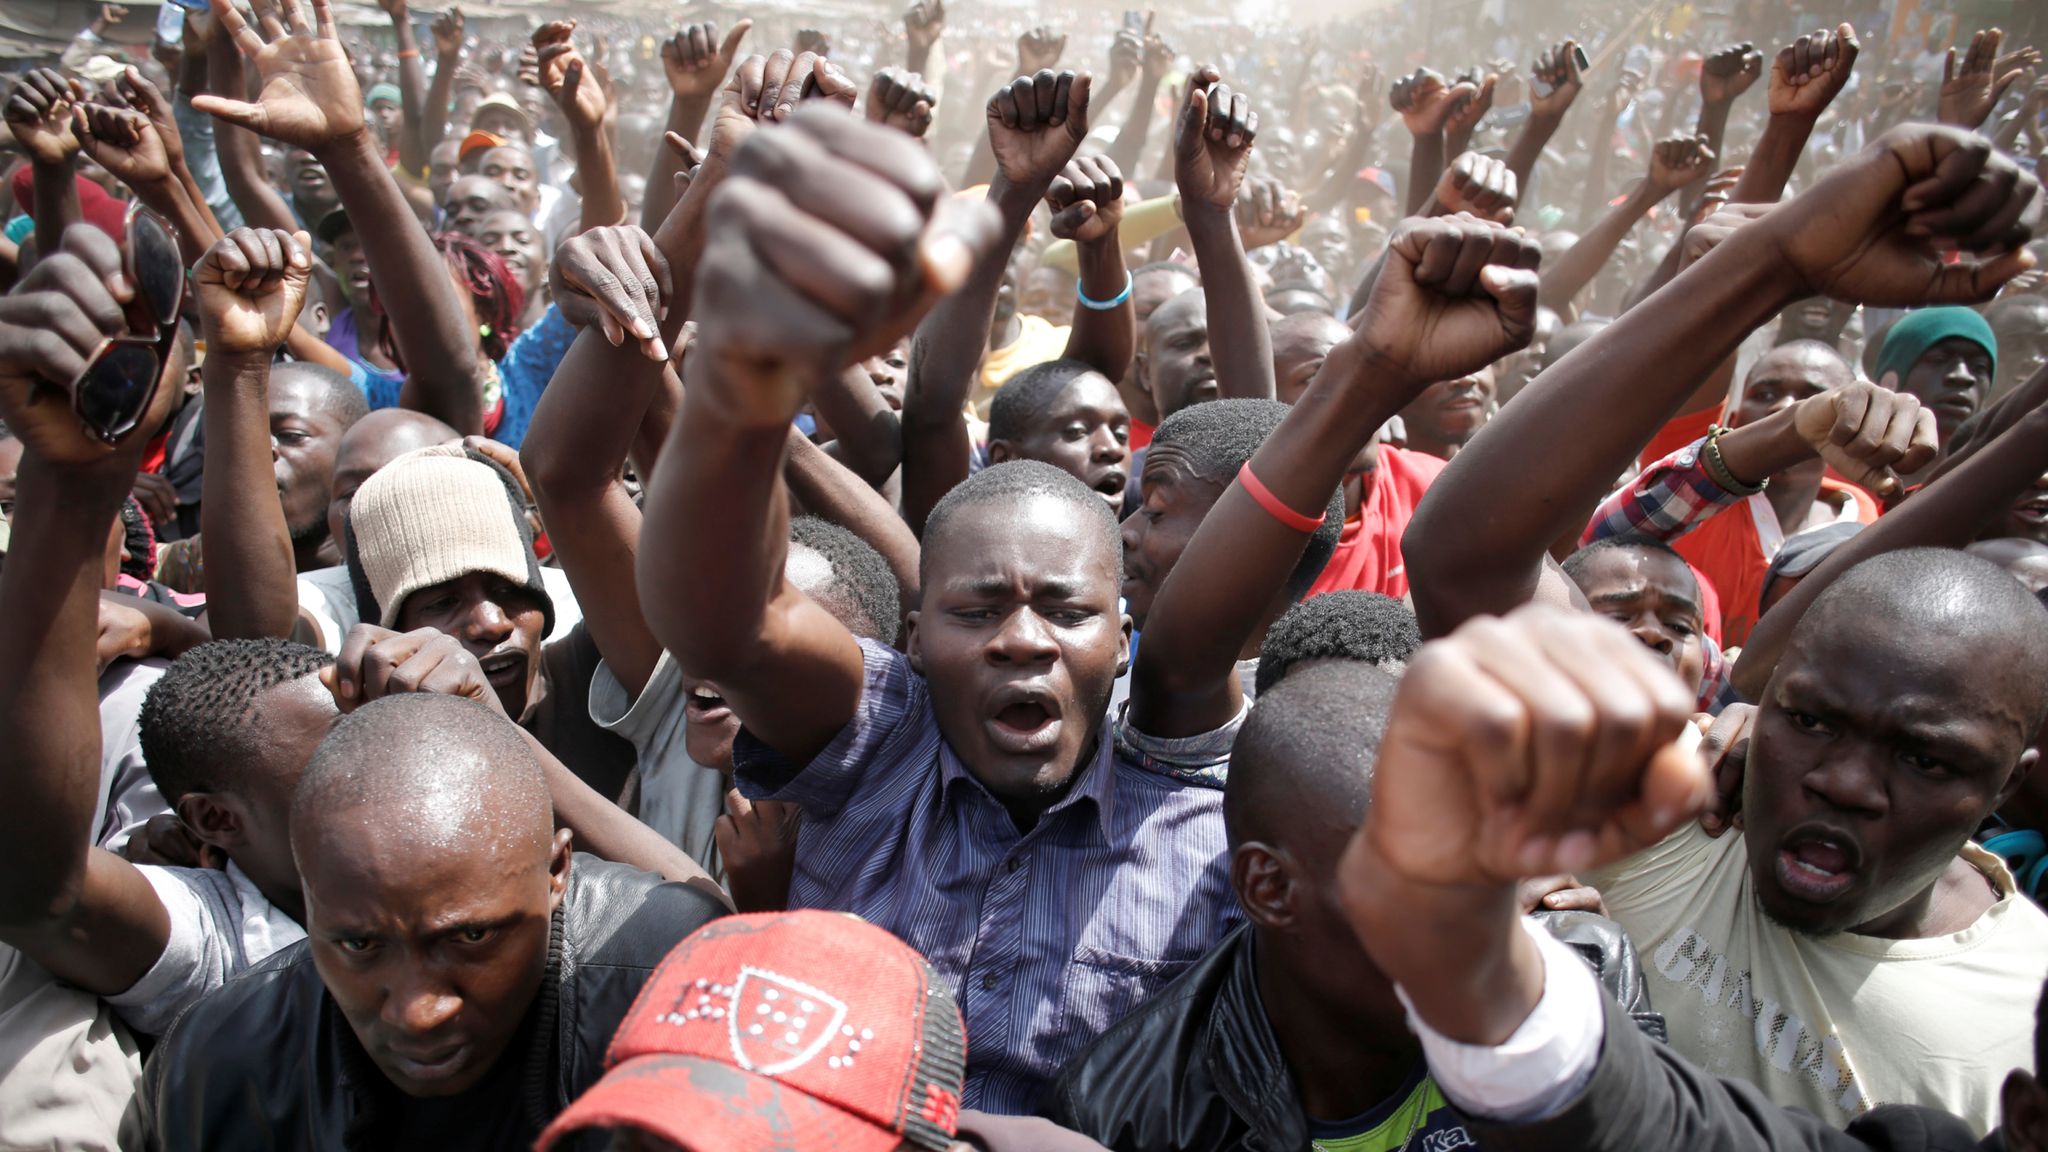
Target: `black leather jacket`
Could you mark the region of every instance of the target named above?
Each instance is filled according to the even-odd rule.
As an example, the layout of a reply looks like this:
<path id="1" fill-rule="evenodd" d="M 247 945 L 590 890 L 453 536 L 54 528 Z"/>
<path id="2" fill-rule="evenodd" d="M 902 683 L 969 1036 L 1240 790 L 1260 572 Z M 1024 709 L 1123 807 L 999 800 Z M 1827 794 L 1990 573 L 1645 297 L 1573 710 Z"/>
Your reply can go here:
<path id="1" fill-rule="evenodd" d="M 1063 1068 L 1048 1091 L 1040 1112 L 1055 1122 L 1119 1152 L 1297 1152 L 1311 1148 L 1308 1127 L 1289 1068 L 1262 1005 L 1253 968 L 1250 930 L 1242 927 L 1157 996 L 1098 1039 Z M 1636 951 L 1617 923 L 1589 913 L 1543 911 L 1536 916 L 1553 934 L 1588 957 L 1607 991 L 1645 1031 L 1662 1039 L 1664 1021 L 1650 1010 Z"/>
<path id="2" fill-rule="evenodd" d="M 138 1100 L 149 1148 L 166 1152 L 304 1149 L 341 1150 L 389 1147 L 390 1102 L 399 1098 L 362 1050 L 352 1030 L 325 990 L 303 941 L 232 980 L 183 1012 L 148 1061 Z M 523 1108 L 536 1128 L 561 1111 L 599 1077 L 611 1035 L 656 965 L 682 937 L 725 911 L 704 893 L 635 869 L 577 853 L 551 932 L 549 964 L 538 1001 L 529 1051 L 508 1051 L 502 1059 L 523 1061 L 520 1099 L 504 1101 L 507 1108 Z"/>

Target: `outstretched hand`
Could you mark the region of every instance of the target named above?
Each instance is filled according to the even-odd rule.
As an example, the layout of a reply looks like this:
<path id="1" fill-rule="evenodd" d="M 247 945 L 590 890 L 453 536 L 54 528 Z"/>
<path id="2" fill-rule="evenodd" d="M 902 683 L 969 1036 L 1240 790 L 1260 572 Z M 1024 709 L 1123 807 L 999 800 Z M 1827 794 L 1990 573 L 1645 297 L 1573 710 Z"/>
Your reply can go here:
<path id="1" fill-rule="evenodd" d="M 753 133 L 733 158 L 731 173 L 711 198 L 706 229 L 710 238 L 698 268 L 694 308 L 700 331 L 686 368 L 694 403 L 711 403 L 742 427 L 785 429 L 815 382 L 872 353 L 893 346 L 943 295 L 960 288 L 978 260 L 988 258 L 998 236 L 998 219 L 991 206 L 950 199 L 929 152 L 913 139 L 830 108 L 806 105 L 780 130 Z"/>
<path id="2" fill-rule="evenodd" d="M 1184 205 L 1204 205 L 1220 212 L 1228 212 L 1235 203 L 1248 168 L 1260 120 L 1245 93 L 1231 91 L 1213 67 L 1203 67 L 1189 78 L 1189 88 L 1182 106 L 1175 133 L 1175 177 Z"/>
<path id="3" fill-rule="evenodd" d="M 1531 605 L 1502 618 L 1480 617 L 1419 650 L 1402 678 L 1379 750 L 1371 806 L 1341 866 L 1347 888 L 1357 871 L 1383 869 L 1407 883 L 1433 886 L 1505 886 L 1538 874 L 1582 872 L 1655 843 L 1706 804 L 1712 784 L 1699 754 L 1681 739 L 1696 702 L 1677 678 L 1621 626 L 1585 613 Z"/>
<path id="4" fill-rule="evenodd" d="M 210 354 L 269 354 L 285 342 L 303 305 L 312 265 L 310 237 L 305 232 L 244 228 L 234 230 L 213 245 L 194 269 L 194 283 L 206 345 Z"/>
<path id="5" fill-rule="evenodd" d="M 1998 57 L 2005 36 L 2001 29 L 1991 28 L 1974 34 L 1959 67 L 1955 49 L 1948 50 L 1938 102 L 1938 117 L 1942 123 L 1973 130 L 1982 125 L 2006 90 L 2024 74 L 2024 69 Z"/>
<path id="6" fill-rule="evenodd" d="M 602 125 L 614 107 L 609 95 L 609 75 L 603 67 L 586 60 L 574 46 L 573 35 L 577 21 L 549 21 L 534 32 L 531 41 L 531 65 L 522 69 L 521 80 L 543 88 L 571 124 L 593 131 Z"/>
<path id="7" fill-rule="evenodd" d="M 1520 232 L 1467 215 L 1403 220 L 1391 237 L 1382 270 L 1373 287 L 1357 337 L 1372 357 L 1406 379 L 1426 383 L 1462 378 L 1527 345 L 1535 330 L 1540 247 Z"/>
<path id="8" fill-rule="evenodd" d="M 667 361 L 669 352 L 659 333 L 672 291 L 670 265 L 646 232 L 634 226 L 592 228 L 563 242 L 550 268 L 550 293 L 567 321 L 580 329 L 595 321 L 613 347 L 620 347 L 629 335 L 650 360 Z"/>
<path id="9" fill-rule="evenodd" d="M 363 101 L 358 81 L 337 33 L 328 0 L 310 0 L 317 27 L 308 23 L 300 0 L 251 0 L 260 30 L 251 28 L 230 0 L 210 0 L 217 20 L 252 67 L 261 90 L 255 103 L 206 93 L 192 97 L 192 108 L 286 144 L 318 153 L 364 131 Z"/>
<path id="10" fill-rule="evenodd" d="M 1009 85 L 998 89 L 987 104 L 986 115 L 991 146 L 1000 175 L 1012 185 L 1041 195 L 1074 155 L 1089 129 L 1088 115 L 1092 78 L 1089 73 L 1043 71 L 1019 77 Z"/>

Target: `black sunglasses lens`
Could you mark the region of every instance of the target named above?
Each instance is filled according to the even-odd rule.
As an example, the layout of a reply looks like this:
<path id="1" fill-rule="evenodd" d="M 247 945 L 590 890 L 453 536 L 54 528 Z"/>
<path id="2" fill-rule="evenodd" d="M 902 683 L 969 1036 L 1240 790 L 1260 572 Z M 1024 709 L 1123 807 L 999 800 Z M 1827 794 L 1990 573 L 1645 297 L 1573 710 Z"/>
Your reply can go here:
<path id="1" fill-rule="evenodd" d="M 132 430 L 144 412 L 155 389 L 159 367 L 158 357 L 152 345 L 122 343 L 112 345 L 89 369 L 77 387 L 77 410 L 89 428 L 110 441 Z"/>
<path id="2" fill-rule="evenodd" d="M 160 221 L 148 214 L 138 214 L 134 220 L 132 262 L 136 276 L 138 293 L 154 312 L 158 324 L 167 324 L 175 320 L 182 298 L 185 269 L 175 239 Z"/>

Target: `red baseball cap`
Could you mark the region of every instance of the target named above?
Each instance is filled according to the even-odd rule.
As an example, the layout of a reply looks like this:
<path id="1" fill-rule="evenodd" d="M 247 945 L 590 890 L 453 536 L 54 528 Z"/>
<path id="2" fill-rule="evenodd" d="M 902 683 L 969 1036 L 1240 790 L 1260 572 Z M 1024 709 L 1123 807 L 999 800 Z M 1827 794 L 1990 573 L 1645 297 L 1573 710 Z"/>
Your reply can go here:
<path id="1" fill-rule="evenodd" d="M 537 1146 L 543 1152 L 579 1129 L 637 1127 L 689 1152 L 757 1152 L 768 1149 L 838 1149 L 847 1152 L 888 1152 L 902 1145 L 945 1152 L 957 1129 L 967 1044 L 959 1006 L 919 953 L 888 932 L 849 915 L 816 911 L 722 917 L 688 936 L 664 958 L 621 1023 L 606 1053 L 606 1074 L 547 1127 Z"/>

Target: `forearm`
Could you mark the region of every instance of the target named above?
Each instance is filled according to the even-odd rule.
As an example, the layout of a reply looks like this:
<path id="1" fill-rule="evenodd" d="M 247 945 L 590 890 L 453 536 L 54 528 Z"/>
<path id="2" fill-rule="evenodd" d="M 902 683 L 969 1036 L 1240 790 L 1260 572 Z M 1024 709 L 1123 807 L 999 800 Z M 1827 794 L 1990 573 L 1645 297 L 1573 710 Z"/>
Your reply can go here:
<path id="1" fill-rule="evenodd" d="M 1646 186 L 1602 214 L 1598 223 L 1583 235 L 1558 259 L 1541 269 L 1539 299 L 1544 306 L 1560 312 L 1594 279 L 1632 229 L 1661 197 Z"/>
<path id="2" fill-rule="evenodd" d="M 401 405 L 436 416 L 467 436 L 483 433 L 482 397 L 478 382 L 478 347 L 444 263 L 424 229 L 419 227 L 397 184 L 378 157 L 366 130 L 322 148 L 316 156 L 326 169 L 362 243 L 366 263 L 408 375 L 401 393 Z"/>
<path id="3" fill-rule="evenodd" d="M 1235 662 L 1299 560 L 1309 535 L 1281 523 L 1233 480 L 1202 523 L 1157 594 L 1133 671 L 1131 717 L 1133 725 L 1150 736 L 1174 738 L 1196 735 L 1230 721 L 1240 700 L 1232 678 Z M 1311 519 L 1323 516 L 1350 463 L 1378 429 L 1429 382 L 1408 380 L 1403 371 L 1369 357 L 1355 337 L 1337 346 L 1282 424 L 1263 443 L 1249 465 L 1252 472 L 1285 507 Z"/>
<path id="4" fill-rule="evenodd" d="M 345 376 L 350 375 L 351 362 L 338 351 L 310 332 L 295 325 L 287 336 L 285 348 L 295 360 L 317 364 Z"/>
<path id="5" fill-rule="evenodd" d="M 1404 537 L 1403 548 L 1424 636 L 1442 635 L 1473 615 L 1500 614 L 1526 601 L 1533 592 L 1543 556 L 1553 542 L 1582 530 L 1589 513 L 1653 433 L 1748 334 L 1784 306 L 1789 289 L 1764 244 L 1736 234 L 1667 287 L 1551 367 L 1542 386 L 1526 389 L 1429 489 Z"/>
<path id="6" fill-rule="evenodd" d="M 997 297 L 1010 256 L 1036 203 L 1043 197 L 1044 187 L 1019 188 L 998 177 L 987 196 L 1001 213 L 1003 233 L 995 249 L 977 264 L 960 290 L 940 300 L 918 327 L 912 342 L 909 377 L 902 416 L 904 517 L 918 533 L 937 499 L 967 477 L 970 446 L 961 416 L 988 342 Z"/>
<path id="7" fill-rule="evenodd" d="M 1116 307 L 1105 309 L 1089 307 L 1076 299 L 1065 356 L 1091 365 L 1112 381 L 1121 379 L 1131 364 L 1135 347 L 1136 325 L 1134 306 L 1126 291 L 1131 283 L 1117 230 L 1113 230 L 1100 239 L 1079 247 L 1079 293 L 1099 302 L 1125 297 Z"/>
<path id="8" fill-rule="evenodd" d="M 687 191 L 649 235 L 670 266 L 671 283 L 668 315 L 660 320 L 660 333 L 664 343 L 673 348 L 692 312 L 697 268 L 707 242 L 706 215 L 709 198 L 729 172 L 729 159 L 715 151 L 706 156 L 695 172 Z"/>
<path id="9" fill-rule="evenodd" d="M 806 511 L 847 529 L 876 549 L 889 566 L 898 585 L 900 602 L 906 611 L 919 603 L 921 588 L 919 576 L 920 547 L 916 536 L 895 509 L 872 487 L 793 428 L 789 434 L 784 476 L 792 495 Z"/>
<path id="10" fill-rule="evenodd" d="M 1139 172 L 1143 146 L 1150 132 L 1155 113 L 1156 97 L 1160 79 L 1156 74 L 1144 73 L 1138 83 L 1132 112 L 1126 123 L 1122 125 L 1105 154 L 1122 172 L 1134 174 Z"/>
<path id="11" fill-rule="evenodd" d="M 459 48 L 456 52 L 440 54 L 437 59 L 435 72 L 426 90 L 417 132 L 423 155 L 423 166 L 430 162 L 432 152 L 445 137 L 452 98 L 454 76 L 460 65 L 461 55 Z"/>
<path id="12" fill-rule="evenodd" d="M 1404 215 L 1416 215 L 1428 200 L 1445 166 L 1446 156 L 1444 135 L 1441 131 L 1418 133 L 1412 136 L 1411 160 Z"/>
<path id="13" fill-rule="evenodd" d="M 187 267 L 195 265 L 221 236 L 218 224 L 202 199 L 174 172 L 169 179 L 130 186 L 137 199 L 173 226 L 182 258 Z"/>
<path id="14" fill-rule="evenodd" d="M 1348 855 L 1343 898 L 1348 918 L 1382 973 L 1405 993 L 1416 1016 L 1445 1038 L 1471 1045 L 1497 1046 L 1510 1038 L 1540 1002 L 1544 991 L 1544 958 L 1519 922 L 1515 886 L 1444 886 L 1405 881 L 1379 860 L 1369 844 L 1354 843 Z M 1360 855 L 1372 859 L 1372 867 L 1348 867 Z"/>
<path id="15" fill-rule="evenodd" d="M 1617 119 L 1616 111 L 1610 105 L 1607 114 L 1603 116 L 1592 138 L 1592 150 L 1580 189 L 1581 203 L 1577 218 L 1581 223 L 1601 218 L 1602 210 L 1608 199 L 1608 183 L 1614 149 L 1614 135 Z"/>
<path id="16" fill-rule="evenodd" d="M 96 684 L 96 647 L 99 580 L 110 528 L 132 481 L 132 469 L 103 468 L 87 474 L 51 471 L 31 457 L 20 466 L 10 552 L 0 576 L 0 733 L 8 754 L 0 760 L 0 779 L 6 780 L 9 803 L 0 807 L 0 843 L 8 846 L 9 882 L 0 886 L 0 926 L 28 926 L 64 915 L 83 882 L 99 777 L 100 733 Z"/>
<path id="17" fill-rule="evenodd" d="M 64 231 L 82 218 L 74 163 L 49 164 L 37 162 L 32 164 L 32 182 L 35 205 L 34 233 L 39 257 L 58 252 Z"/>
<path id="18" fill-rule="evenodd" d="M 1840 546 L 1759 620 L 1734 670 L 1734 687 L 1748 699 L 1760 700 L 1785 646 L 1802 615 L 1835 580 L 1861 562 L 1884 553 L 1915 547 L 1961 548 L 1975 540 L 1982 527 L 2041 477 L 2043 460 L 2048 458 L 2048 408 L 2035 408 L 1951 472 L 1923 488 Z"/>
<path id="19" fill-rule="evenodd" d="M 202 550 L 207 572 L 211 628 L 218 639 L 289 638 L 297 619 L 297 596 L 292 543 L 276 488 L 269 420 L 268 389 L 270 358 L 268 353 L 215 353 L 203 366 L 205 455 L 202 494 Z"/>
<path id="20" fill-rule="evenodd" d="M 1274 398 L 1276 391 L 1269 325 L 1265 322 L 1265 304 L 1258 291 L 1230 209 L 1184 199 L 1183 208 L 1201 277 L 1209 321 L 1210 345 L 1220 395 L 1225 398 Z"/>
<path id="21" fill-rule="evenodd" d="M 601 125 L 577 128 L 574 132 L 577 170 L 581 191 L 580 231 L 626 223 L 627 210 L 620 185 L 610 133 Z"/>
<path id="22" fill-rule="evenodd" d="M 1325 175 L 1315 190 L 1304 198 L 1303 206 L 1312 215 L 1334 210 L 1342 204 L 1344 197 L 1356 180 L 1359 169 L 1364 166 L 1373 134 L 1373 127 L 1361 124 L 1346 141 L 1336 161 L 1325 170 Z M 1351 231 L 1347 219 L 1346 232 Z"/>
<path id="23" fill-rule="evenodd" d="M 1118 242 L 1122 252 L 1136 251 L 1157 238 L 1182 227 L 1178 192 L 1138 202 L 1126 209 L 1118 228 Z M 1055 239 L 1042 250 L 1039 257 L 1039 266 L 1080 275 L 1082 271 L 1079 247 L 1073 240 Z M 1121 291 L 1121 280 L 1117 280 L 1117 291 Z"/>
<path id="24" fill-rule="evenodd" d="M 392 14 L 392 24 L 398 50 L 399 84 L 403 122 L 398 143 L 400 165 L 406 172 L 423 173 L 428 165 L 429 149 L 424 132 L 426 82 L 415 33 L 408 11 L 401 9 Z"/>
<path id="25" fill-rule="evenodd" d="M 1727 122 L 1731 108 L 1731 102 L 1709 102 L 1703 103 L 1696 125 L 1696 134 L 1706 137 L 1706 148 L 1716 157 L 1723 155 L 1723 144 Z M 1691 186 L 1681 198 L 1682 210 L 1688 219 L 1704 190 L 1706 182 L 1700 181 Z"/>
<path id="26" fill-rule="evenodd" d="M 296 231 L 301 226 L 281 195 L 270 184 L 264 171 L 256 134 L 215 117 L 214 122 L 215 151 L 220 164 L 222 179 L 246 226 Z M 210 86 L 212 93 L 233 99 L 248 99 L 244 65 L 239 48 L 225 35 L 215 36 L 207 49 Z"/>
<path id="27" fill-rule="evenodd" d="M 547 776 L 557 827 L 571 830 L 574 846 L 609 862 L 625 864 L 698 889 L 730 910 L 731 902 L 719 885 L 689 856 L 658 833 L 593 790 L 558 761 L 538 740 L 521 728 L 520 733 Z"/>
<path id="28" fill-rule="evenodd" d="M 1774 203 L 1780 199 L 1812 131 L 1813 121 L 1805 117 L 1778 115 L 1770 117 L 1729 198 L 1730 203 Z"/>
<path id="29" fill-rule="evenodd" d="M 646 183 L 641 214 L 641 227 L 651 234 L 665 221 L 678 200 L 675 186 L 676 176 L 684 170 L 683 160 L 673 149 L 661 144 L 656 147 L 653 166 Z M 700 96 L 671 98 L 666 128 L 695 144 L 702 140 L 700 136 L 711 101 L 711 94 Z"/>
<path id="30" fill-rule="evenodd" d="M 903 437 L 900 416 L 889 408 L 863 366 L 856 363 L 820 385 L 812 397 L 814 406 L 836 436 L 847 466 L 863 483 L 877 489 L 899 468 L 903 457 Z"/>
<path id="31" fill-rule="evenodd" d="M 1561 118 L 1532 113 L 1511 147 L 1505 162 L 1510 171 L 1515 175 L 1518 187 L 1526 196 L 1534 166 L 1561 122 Z"/>

